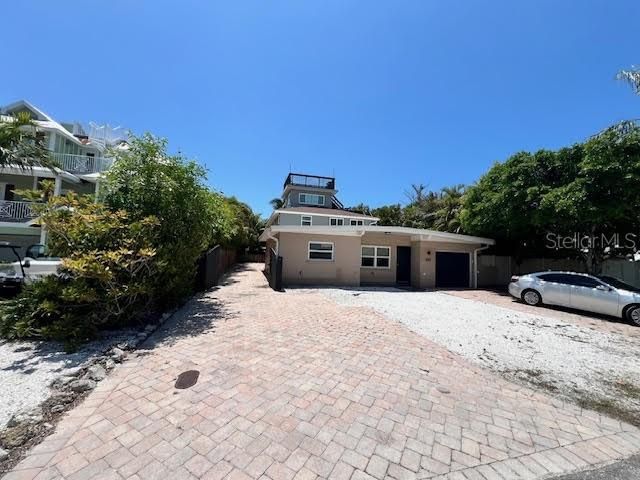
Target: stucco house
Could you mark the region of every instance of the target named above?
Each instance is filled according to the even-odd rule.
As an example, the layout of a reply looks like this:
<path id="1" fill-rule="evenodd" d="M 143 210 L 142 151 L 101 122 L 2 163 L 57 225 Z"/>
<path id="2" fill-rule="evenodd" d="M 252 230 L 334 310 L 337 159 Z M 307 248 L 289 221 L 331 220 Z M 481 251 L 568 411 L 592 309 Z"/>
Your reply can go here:
<path id="1" fill-rule="evenodd" d="M 269 219 L 260 239 L 267 244 L 267 265 L 272 252 L 282 257 L 282 280 L 284 286 L 301 285 L 334 285 L 339 286 L 382 285 L 410 286 L 417 289 L 436 288 L 472 288 L 477 286 L 477 253 L 495 243 L 492 239 L 436 231 L 395 226 L 378 226 L 376 217 L 346 210 L 336 196 L 337 192 L 335 178 L 291 173 L 286 178 L 282 195 L 282 207 L 275 210 Z"/>

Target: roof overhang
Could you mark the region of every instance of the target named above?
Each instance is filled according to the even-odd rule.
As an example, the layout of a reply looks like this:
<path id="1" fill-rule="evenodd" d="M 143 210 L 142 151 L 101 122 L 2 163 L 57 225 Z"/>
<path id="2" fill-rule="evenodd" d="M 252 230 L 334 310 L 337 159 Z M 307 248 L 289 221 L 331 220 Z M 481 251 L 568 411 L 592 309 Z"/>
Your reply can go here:
<path id="1" fill-rule="evenodd" d="M 44 112 L 33 105 L 29 102 L 25 100 L 19 100 L 3 107 L 2 108 L 3 111 L 10 112 L 19 108 L 25 108 L 32 111 L 38 118 L 35 120 L 54 121 L 51 117 Z"/>
<path id="2" fill-rule="evenodd" d="M 273 225 L 265 229 L 259 240 L 264 241 L 272 235 L 280 233 L 315 234 L 320 235 L 343 236 L 362 236 L 368 233 L 373 233 L 389 235 L 409 237 L 412 241 L 439 242 L 467 244 L 495 245 L 495 240 L 487 238 L 472 236 L 422 229 L 418 229 L 407 227 L 385 226 L 295 226 Z"/>
<path id="3" fill-rule="evenodd" d="M 2 110 L 9 113 L 16 110 L 16 109 L 25 108 L 31 111 L 36 117 L 33 121 L 37 128 L 43 130 L 54 131 L 65 137 L 65 138 L 79 146 L 87 148 L 88 147 L 99 149 L 92 145 L 87 145 L 83 143 L 74 135 L 65 128 L 57 121 L 40 109 L 36 107 L 26 100 L 20 100 L 3 107 Z"/>
<path id="4" fill-rule="evenodd" d="M 51 169 L 46 167 L 41 167 L 37 166 L 21 168 L 16 165 L 8 166 L 9 167 L 0 168 L 0 174 L 12 175 L 33 176 L 43 178 L 55 178 L 59 176 L 66 181 L 73 183 L 81 183 L 81 179 L 77 176 L 60 169 L 56 168 Z"/>
<path id="5" fill-rule="evenodd" d="M 86 181 L 87 182 L 95 184 L 96 183 L 100 180 L 105 178 L 105 176 L 100 172 L 96 172 L 98 173 L 84 174 L 78 174 L 79 178 Z"/>

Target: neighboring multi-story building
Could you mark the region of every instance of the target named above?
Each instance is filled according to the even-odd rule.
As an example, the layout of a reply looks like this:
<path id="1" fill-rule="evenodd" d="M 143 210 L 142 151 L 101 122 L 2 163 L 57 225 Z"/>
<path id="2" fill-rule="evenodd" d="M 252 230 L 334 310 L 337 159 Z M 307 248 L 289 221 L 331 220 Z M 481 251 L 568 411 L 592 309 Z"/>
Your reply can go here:
<path id="1" fill-rule="evenodd" d="M 40 181 L 47 179 L 52 180 L 55 186 L 54 195 L 60 195 L 70 191 L 88 194 L 97 193 L 101 176 L 111 165 L 114 160 L 108 156 L 111 148 L 126 148 L 126 134 L 122 130 L 93 124 L 89 124 L 88 132 L 81 124 L 59 122 L 25 100 L 21 100 L 0 108 L 0 121 L 12 121 L 13 116 L 21 112 L 27 112 L 31 117 L 36 127 L 37 135 L 41 135 L 44 144 L 50 152 L 50 156 L 60 167 L 53 170 L 43 167 L 36 167 L 25 169 L 15 167 L 0 168 L 0 240 L 24 247 L 34 244 L 44 243 L 44 234 L 37 221 L 37 215 L 32 207 L 33 203 L 22 199 L 16 191 L 40 188 Z"/>
<path id="2" fill-rule="evenodd" d="M 335 178 L 291 173 L 286 178 L 282 195 L 282 207 L 274 210 L 260 239 L 267 243 L 267 266 L 274 253 L 282 258 L 282 279 L 284 285 L 309 284 L 350 285 L 403 285 L 421 289 L 437 287 L 473 287 L 477 285 L 477 252 L 493 244 L 494 240 L 444 232 L 395 226 L 378 226 L 376 217 L 346 210 L 337 198 Z"/>

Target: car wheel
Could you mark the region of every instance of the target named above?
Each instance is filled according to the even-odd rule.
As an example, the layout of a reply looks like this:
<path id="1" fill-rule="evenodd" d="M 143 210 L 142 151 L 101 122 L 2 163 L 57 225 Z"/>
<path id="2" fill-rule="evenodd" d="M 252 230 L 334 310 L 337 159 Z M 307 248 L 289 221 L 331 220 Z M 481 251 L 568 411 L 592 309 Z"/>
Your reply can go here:
<path id="1" fill-rule="evenodd" d="M 522 294 L 522 298 L 525 303 L 532 306 L 537 306 L 541 304 L 542 300 L 541 296 L 537 291 L 533 290 L 527 290 Z"/>
<path id="2" fill-rule="evenodd" d="M 629 321 L 636 326 L 640 326 L 640 305 L 634 305 L 636 306 L 629 307 L 626 311 L 626 317 L 628 321 Z"/>

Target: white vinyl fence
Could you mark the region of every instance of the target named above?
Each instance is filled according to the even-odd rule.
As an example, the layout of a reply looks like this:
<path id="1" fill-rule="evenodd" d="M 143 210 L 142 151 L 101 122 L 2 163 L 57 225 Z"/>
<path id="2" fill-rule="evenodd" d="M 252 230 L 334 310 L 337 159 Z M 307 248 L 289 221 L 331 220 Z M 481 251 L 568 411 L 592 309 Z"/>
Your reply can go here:
<path id="1" fill-rule="evenodd" d="M 535 272 L 551 270 L 585 272 L 584 262 L 576 259 L 564 259 L 532 258 L 524 260 L 518 265 L 513 258 L 508 256 L 480 255 L 478 259 L 478 287 L 503 287 L 508 284 L 511 276 Z M 602 275 L 611 275 L 640 288 L 640 262 L 635 262 L 624 259 L 608 259 L 603 262 Z"/>

